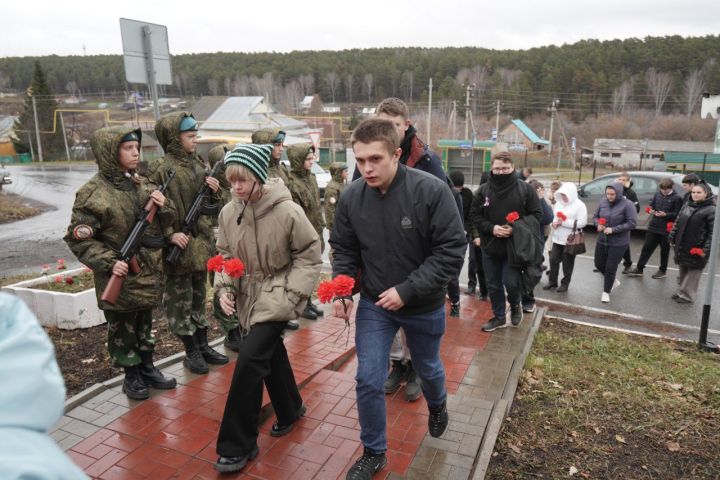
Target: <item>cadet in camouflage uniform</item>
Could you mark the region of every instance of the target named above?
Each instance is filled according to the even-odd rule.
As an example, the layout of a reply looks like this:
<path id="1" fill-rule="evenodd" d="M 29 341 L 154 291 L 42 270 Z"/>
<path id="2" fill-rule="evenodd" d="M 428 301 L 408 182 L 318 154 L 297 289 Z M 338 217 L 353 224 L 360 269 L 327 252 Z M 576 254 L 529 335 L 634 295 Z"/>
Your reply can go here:
<path id="1" fill-rule="evenodd" d="M 264 129 L 253 132 L 251 139 L 253 144 L 269 144 L 273 145 L 268 171 L 268 178 L 280 178 L 286 186 L 290 183 L 287 169 L 284 165 L 280 163 L 281 155 L 284 148 L 284 141 L 286 134 L 284 131 L 276 129 Z"/>
<path id="2" fill-rule="evenodd" d="M 205 164 L 195 151 L 198 125 L 194 118 L 188 112 L 178 112 L 163 117 L 156 123 L 155 130 L 158 141 L 165 152 L 164 159 L 150 175 L 150 180 L 159 183 L 163 183 L 172 169 L 176 176 L 165 193 L 172 201 L 177 210 L 170 242 L 184 249 L 176 265 L 166 264 L 166 274 L 163 304 L 171 331 L 180 337 L 186 349 L 184 365 L 194 373 L 203 374 L 209 371 L 208 364 L 225 364 L 229 359 L 209 347 L 207 340 L 208 323 L 205 315 L 207 280 L 206 262 L 214 253 L 214 236 L 212 228 L 212 217 L 217 215 L 219 180 L 207 176 Z M 181 232 L 182 222 L 196 195 L 206 182 L 217 195 L 212 204 L 207 202 L 194 231 L 188 236 Z"/>
<path id="3" fill-rule="evenodd" d="M 315 157 L 315 148 L 309 144 L 299 144 L 288 147 L 288 156 L 291 166 L 288 187 L 291 193 L 293 201 L 302 207 L 308 219 L 320 237 L 321 245 L 321 253 L 324 249 L 323 229 L 325 224 L 322 215 L 319 188 L 314 174 L 310 170 Z M 324 313 L 308 299 L 302 317 L 313 320 Z"/>
<path id="4" fill-rule="evenodd" d="M 341 194 L 345 187 L 348 174 L 348 167 L 346 163 L 342 162 L 334 162 L 328 167 L 332 178 L 326 187 L 324 195 L 325 222 L 331 235 L 334 221 L 335 210 Z"/>
<path id="5" fill-rule="evenodd" d="M 148 182 L 143 182 L 136 173 L 142 131 L 123 127 L 102 128 L 93 134 L 91 145 L 98 167 L 98 173 L 78 190 L 72 212 L 71 221 L 64 239 L 76 257 L 93 271 L 98 305 L 103 311 L 108 324 L 108 351 L 115 366 L 124 368 L 125 374 L 122 390 L 131 399 L 145 399 L 149 397 L 148 387 L 167 389 L 176 388 L 176 379 L 166 379 L 153 363 L 154 338 L 151 333 L 153 308 L 159 305 L 163 290 L 163 270 L 162 247 L 173 233 L 172 225 L 176 214 L 170 202 Z M 154 221 L 147 229 L 136 259 L 141 269 L 139 273 L 128 273 L 128 264 L 117 260 L 118 253 L 135 224 L 139 213 L 150 197 L 159 208 Z M 100 298 L 113 273 L 125 277 L 116 304 L 107 303 Z"/>

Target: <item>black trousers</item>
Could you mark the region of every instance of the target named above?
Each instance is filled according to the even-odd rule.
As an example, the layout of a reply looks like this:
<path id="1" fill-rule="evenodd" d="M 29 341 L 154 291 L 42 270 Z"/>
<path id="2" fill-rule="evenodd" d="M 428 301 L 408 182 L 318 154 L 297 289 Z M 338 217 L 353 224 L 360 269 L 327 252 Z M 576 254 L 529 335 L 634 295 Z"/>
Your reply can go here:
<path id="1" fill-rule="evenodd" d="M 640 257 L 637 263 L 637 269 L 642 271 L 658 245 L 660 246 L 660 266 L 659 270 L 664 272 L 667 271 L 670 248 L 667 235 L 647 231 Z"/>
<path id="2" fill-rule="evenodd" d="M 595 266 L 604 276 L 604 292 L 610 293 L 616 277 L 618 267 L 628 246 L 610 246 L 597 242 L 595 250 Z"/>
<path id="3" fill-rule="evenodd" d="M 460 297 L 459 278 L 455 277 L 450 279 L 447 286 L 447 290 L 448 296 L 452 304 L 456 304 L 460 302 Z"/>
<path id="4" fill-rule="evenodd" d="M 623 256 L 623 266 L 627 268 L 631 267 L 633 262 L 632 261 L 630 249 L 630 245 L 629 244 Z"/>
<path id="5" fill-rule="evenodd" d="M 575 255 L 569 255 L 565 253 L 565 245 L 558 244 L 553 242 L 549 260 L 549 284 L 554 285 L 558 285 L 559 267 L 562 262 L 563 276 L 561 283 L 566 286 L 570 284 L 574 267 L 575 259 Z"/>
<path id="6" fill-rule="evenodd" d="M 471 239 L 469 245 L 469 261 L 468 270 L 469 276 L 468 287 L 474 287 L 479 286 L 480 294 L 488 296 L 488 289 L 482 259 L 482 249 L 474 245 Z"/>
<path id="7" fill-rule="evenodd" d="M 258 418 L 262 404 L 263 380 L 267 389 L 280 425 L 287 425 L 295 421 L 297 412 L 303 405 L 283 341 L 282 334 L 287 322 L 267 322 L 252 326 L 247 335 L 241 338 L 239 351 L 217 441 L 217 452 L 220 456 L 229 457 L 241 456 L 250 453 L 256 444 L 258 433 Z"/>

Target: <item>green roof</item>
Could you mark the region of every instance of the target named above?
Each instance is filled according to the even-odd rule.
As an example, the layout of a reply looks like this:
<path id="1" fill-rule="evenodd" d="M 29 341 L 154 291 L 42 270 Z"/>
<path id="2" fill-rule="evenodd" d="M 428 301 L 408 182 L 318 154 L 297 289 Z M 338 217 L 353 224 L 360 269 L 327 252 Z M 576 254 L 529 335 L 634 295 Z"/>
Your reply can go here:
<path id="1" fill-rule="evenodd" d="M 533 130 L 528 127 L 525 123 L 518 119 L 515 119 L 511 121 L 533 144 L 538 144 L 549 145 L 549 141 L 540 138 Z"/>
<path id="2" fill-rule="evenodd" d="M 438 147 L 455 148 L 463 148 L 470 149 L 472 146 L 472 140 L 462 140 L 442 139 L 438 141 Z M 474 143 L 474 149 L 490 149 L 496 146 L 496 141 L 485 140 L 481 141 L 477 140 Z"/>
<path id="3" fill-rule="evenodd" d="M 702 164 L 704 161 L 707 164 L 720 164 L 720 154 L 706 153 L 678 152 L 668 152 L 664 154 L 665 163 L 697 163 Z"/>

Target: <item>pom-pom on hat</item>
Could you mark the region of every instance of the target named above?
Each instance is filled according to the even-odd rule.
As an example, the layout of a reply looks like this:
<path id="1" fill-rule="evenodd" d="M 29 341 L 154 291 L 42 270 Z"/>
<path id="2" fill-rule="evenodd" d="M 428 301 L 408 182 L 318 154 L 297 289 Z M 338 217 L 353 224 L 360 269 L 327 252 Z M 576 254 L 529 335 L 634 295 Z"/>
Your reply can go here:
<path id="1" fill-rule="evenodd" d="M 224 156 L 224 162 L 226 166 L 235 163 L 242 165 L 250 171 L 262 184 L 266 183 L 268 176 L 267 174 L 270 156 L 274 146 L 267 144 L 262 145 L 250 144 L 238 144 Z"/>

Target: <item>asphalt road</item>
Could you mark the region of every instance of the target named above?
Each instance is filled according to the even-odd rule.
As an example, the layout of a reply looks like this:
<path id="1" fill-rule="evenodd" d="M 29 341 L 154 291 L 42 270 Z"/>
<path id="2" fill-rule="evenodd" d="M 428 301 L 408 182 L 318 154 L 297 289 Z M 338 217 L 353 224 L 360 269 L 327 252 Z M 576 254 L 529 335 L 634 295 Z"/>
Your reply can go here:
<path id="1" fill-rule="evenodd" d="M 707 274 L 703 274 L 696 302 L 690 305 L 679 305 L 670 298 L 677 286 L 677 270 L 671 258 L 667 277 L 658 281 L 650 278 L 659 263 L 659 248 L 652 256 L 642 278 L 617 275 L 622 285 L 612 293 L 610 304 L 601 304 L 602 277 L 593 271 L 593 257 L 596 234 L 588 231 L 586 237 L 588 252 L 576 259 L 575 270 L 569 291 L 565 293 L 536 289 L 537 302 L 549 306 L 551 315 L 603 325 L 694 340 L 698 337 Z M 8 191 L 50 205 L 51 209 L 36 217 L 3 225 L 0 229 L 0 244 L 2 248 L 0 259 L 0 272 L 5 275 L 26 273 L 40 268 L 43 263 L 52 263 L 59 258 L 64 258 L 70 267 L 80 265 L 62 240 L 68 224 L 76 190 L 96 172 L 94 165 L 68 166 L 54 164 L 47 166 L 9 166 L 14 183 L 5 187 Z M 709 339 L 720 344 L 720 278 L 716 278 L 713 297 L 717 302 L 711 314 Z M 636 232 L 630 239 L 634 262 L 639 255 L 644 238 L 642 232 Z M 467 261 L 460 276 L 461 284 L 467 283 Z M 322 257 L 327 262 L 327 248 Z M 541 285 L 548 280 L 544 276 Z"/>

